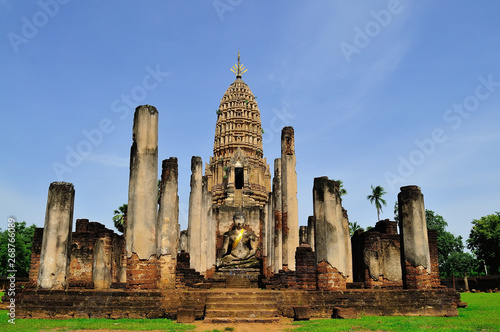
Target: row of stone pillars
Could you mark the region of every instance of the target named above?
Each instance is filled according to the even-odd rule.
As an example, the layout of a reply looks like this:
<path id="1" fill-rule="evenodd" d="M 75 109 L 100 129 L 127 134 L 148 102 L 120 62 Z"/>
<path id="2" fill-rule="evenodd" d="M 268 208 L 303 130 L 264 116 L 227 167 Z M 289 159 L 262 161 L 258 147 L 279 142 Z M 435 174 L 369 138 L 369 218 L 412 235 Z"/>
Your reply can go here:
<path id="1" fill-rule="evenodd" d="M 315 250 L 316 260 L 321 273 L 331 274 L 330 279 L 335 280 L 327 283 L 334 289 L 345 288 L 345 284 L 352 281 L 353 271 L 352 260 L 351 243 L 347 213 L 342 207 L 341 202 L 338 183 L 325 177 L 314 178 L 313 196 L 314 208 L 314 216 L 309 218 L 307 230 L 301 231 Z M 403 186 L 398 196 L 399 216 L 401 243 L 401 262 L 403 287 L 409 289 L 424 289 L 432 287 L 438 274 L 432 272 L 423 196 L 418 186 Z"/>
<path id="2" fill-rule="evenodd" d="M 126 280 L 130 288 L 150 289 L 155 288 L 174 288 L 179 226 L 178 221 L 178 211 L 179 199 L 177 194 L 178 182 L 178 167 L 176 158 L 171 158 L 163 161 L 160 189 L 161 194 L 158 198 L 157 170 L 158 154 L 158 112 L 155 107 L 147 105 L 137 107 L 134 115 L 133 140 L 131 151 L 128 208 L 124 236 L 126 240 Z M 75 192 L 73 184 L 62 182 L 55 182 L 50 185 L 49 190 L 40 259 L 40 265 L 37 283 L 38 287 L 46 289 L 65 289 L 68 284 L 71 248 L 71 238 Z M 101 276 L 106 279 L 106 271 L 93 271 L 94 276 Z M 106 264 L 94 264 L 95 269 L 106 268 Z M 102 284 L 98 279 L 97 284 Z"/>
<path id="3" fill-rule="evenodd" d="M 274 159 L 274 175 L 272 185 L 272 189 L 265 211 L 267 216 L 263 233 L 263 255 L 265 258 L 265 271 L 270 274 L 277 273 L 281 270 L 296 270 L 295 254 L 295 250 L 299 245 L 299 234 L 297 188 L 296 160 L 294 138 L 294 131 L 293 127 L 283 127 L 281 137 L 281 158 Z"/>

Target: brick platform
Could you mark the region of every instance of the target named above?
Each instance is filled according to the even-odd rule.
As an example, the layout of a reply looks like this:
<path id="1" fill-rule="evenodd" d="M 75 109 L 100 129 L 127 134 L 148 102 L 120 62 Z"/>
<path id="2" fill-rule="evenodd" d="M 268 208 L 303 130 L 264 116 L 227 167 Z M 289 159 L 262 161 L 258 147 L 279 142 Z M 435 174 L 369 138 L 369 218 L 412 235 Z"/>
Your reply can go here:
<path id="1" fill-rule="evenodd" d="M 448 288 L 430 290 L 366 290 L 324 291 L 308 291 L 292 290 L 280 291 L 258 290 L 191 290 L 183 289 L 158 291 L 132 290 L 109 290 L 105 291 L 85 290 L 52 291 L 46 290 L 25 289 L 17 294 L 16 317 L 23 318 L 75 318 L 79 317 L 92 318 L 165 318 L 176 319 L 179 308 L 194 310 L 196 319 L 213 318 L 225 318 L 217 316 L 218 312 L 212 312 L 210 317 L 205 316 L 208 310 L 229 306 L 235 311 L 242 309 L 234 305 L 236 299 L 249 302 L 253 297 L 257 300 L 263 300 L 269 308 L 278 312 L 260 314 L 259 307 L 253 306 L 254 312 L 245 311 L 252 318 L 263 318 L 286 317 L 293 318 L 295 313 L 293 308 L 300 305 L 309 306 L 311 318 L 331 318 L 339 308 L 348 309 L 357 315 L 380 316 L 420 315 L 425 316 L 458 316 L 457 305 L 460 300 L 460 294 Z M 248 292 L 250 297 L 243 296 L 241 292 Z"/>

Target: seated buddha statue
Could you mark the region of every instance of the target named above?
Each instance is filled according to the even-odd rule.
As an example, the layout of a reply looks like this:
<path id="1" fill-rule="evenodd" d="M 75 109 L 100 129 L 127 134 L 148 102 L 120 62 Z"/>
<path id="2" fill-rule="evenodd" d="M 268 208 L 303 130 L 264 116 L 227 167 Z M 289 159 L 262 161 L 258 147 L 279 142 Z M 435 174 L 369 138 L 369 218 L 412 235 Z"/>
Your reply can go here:
<path id="1" fill-rule="evenodd" d="M 254 232 L 244 229 L 246 218 L 245 214 L 241 212 L 234 213 L 233 219 L 234 225 L 232 229 L 224 234 L 222 251 L 217 260 L 217 267 L 243 267 L 248 268 L 255 267 L 259 267 L 260 262 L 255 256 L 257 248 L 257 238 Z"/>

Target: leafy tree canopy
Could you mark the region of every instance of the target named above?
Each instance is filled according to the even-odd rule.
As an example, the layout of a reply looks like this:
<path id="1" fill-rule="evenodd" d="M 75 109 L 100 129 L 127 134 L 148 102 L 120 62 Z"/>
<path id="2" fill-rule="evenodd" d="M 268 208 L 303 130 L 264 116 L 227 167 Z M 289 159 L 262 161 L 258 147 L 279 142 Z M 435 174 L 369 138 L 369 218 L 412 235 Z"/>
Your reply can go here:
<path id="1" fill-rule="evenodd" d="M 114 210 L 113 222 L 116 229 L 121 232 L 123 233 L 124 229 L 124 222 L 127 212 L 128 208 L 128 204 L 124 204 L 117 209 L 119 210 Z"/>
<path id="2" fill-rule="evenodd" d="M 500 212 L 496 212 L 496 213 L 479 218 L 472 221 L 473 226 L 470 233 L 469 238 L 467 241 L 467 247 L 476 255 L 478 259 L 484 262 L 488 268 L 488 274 L 500 274 Z"/>
<path id="3" fill-rule="evenodd" d="M 34 232 L 36 228 L 36 225 L 26 226 L 26 221 L 20 222 L 14 222 L 15 228 L 14 236 L 15 242 L 13 243 L 9 241 L 11 232 L 7 229 L 2 232 L 0 228 L 0 276 L 7 276 L 7 270 L 13 270 L 9 264 L 13 262 L 9 254 L 10 253 L 15 252 L 15 262 L 16 277 L 28 277 L 31 260 L 31 250 Z"/>
<path id="4" fill-rule="evenodd" d="M 356 222 L 349 222 L 349 228 L 350 236 L 352 237 L 357 230 L 361 230 L 364 231 L 364 229 Z"/>

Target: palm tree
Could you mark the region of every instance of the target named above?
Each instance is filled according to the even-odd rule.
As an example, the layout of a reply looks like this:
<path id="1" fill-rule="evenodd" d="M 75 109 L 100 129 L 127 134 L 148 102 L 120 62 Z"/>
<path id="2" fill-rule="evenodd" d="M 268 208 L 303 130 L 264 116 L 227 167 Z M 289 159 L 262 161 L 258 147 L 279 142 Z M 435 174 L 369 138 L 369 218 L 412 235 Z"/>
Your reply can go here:
<path id="1" fill-rule="evenodd" d="M 371 186 L 372 192 L 372 194 L 367 196 L 367 198 L 372 204 L 375 203 L 375 206 L 377 210 L 377 221 L 381 219 L 380 218 L 379 216 L 382 211 L 382 205 L 386 206 L 386 202 L 382 197 L 382 196 L 387 193 L 385 192 L 383 187 L 379 186 L 375 187 Z"/>
<path id="2" fill-rule="evenodd" d="M 124 204 L 117 209 L 119 210 L 114 210 L 114 214 L 113 219 L 114 225 L 117 230 L 123 233 L 124 229 L 124 221 L 126 217 L 128 206 L 128 204 Z"/>
<path id="3" fill-rule="evenodd" d="M 339 188 L 340 199 L 342 202 L 342 196 L 346 195 L 347 194 L 347 190 L 343 187 L 343 181 L 341 180 L 333 180 L 338 184 Z"/>
<path id="4" fill-rule="evenodd" d="M 364 231 L 364 229 L 356 222 L 349 222 L 349 228 L 350 236 L 352 237 L 357 230 L 361 230 Z"/>

